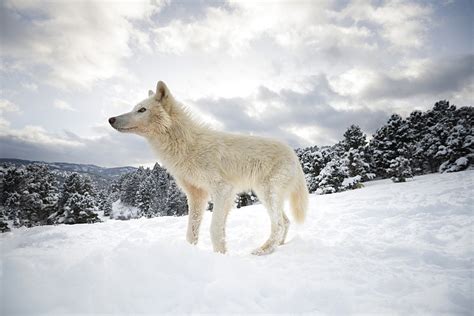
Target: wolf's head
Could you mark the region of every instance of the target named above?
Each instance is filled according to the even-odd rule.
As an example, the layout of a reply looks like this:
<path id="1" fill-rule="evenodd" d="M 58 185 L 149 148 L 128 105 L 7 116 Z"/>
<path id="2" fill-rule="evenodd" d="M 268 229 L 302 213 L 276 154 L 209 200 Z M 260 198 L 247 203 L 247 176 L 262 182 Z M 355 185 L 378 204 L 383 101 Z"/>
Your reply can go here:
<path id="1" fill-rule="evenodd" d="M 136 105 L 130 112 L 114 117 L 109 118 L 109 122 L 112 127 L 121 132 L 137 134 L 143 136 L 149 136 L 164 132 L 172 125 L 172 117 L 171 113 L 174 100 L 167 87 L 164 82 L 159 81 L 156 88 L 156 92 L 149 90 L 149 97 Z"/>

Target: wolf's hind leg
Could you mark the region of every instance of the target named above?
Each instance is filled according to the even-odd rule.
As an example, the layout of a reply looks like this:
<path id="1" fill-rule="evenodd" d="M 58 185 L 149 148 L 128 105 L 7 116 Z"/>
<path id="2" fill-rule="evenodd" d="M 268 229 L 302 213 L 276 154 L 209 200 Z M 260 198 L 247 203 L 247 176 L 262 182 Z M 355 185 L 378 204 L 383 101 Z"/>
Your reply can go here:
<path id="1" fill-rule="evenodd" d="M 288 218 L 284 212 L 283 210 L 282 215 L 283 215 L 284 229 L 284 233 L 282 239 L 280 241 L 279 245 L 283 245 L 285 243 L 285 239 L 286 239 L 290 224 L 290 222 Z"/>
<path id="2" fill-rule="evenodd" d="M 251 254 L 258 255 L 263 255 L 272 253 L 278 245 L 282 244 L 286 235 L 289 223 L 284 220 L 288 220 L 284 214 L 283 209 L 284 201 L 281 194 L 279 194 L 275 189 L 269 188 L 265 188 L 260 194 L 259 198 L 261 198 L 263 203 L 267 210 L 271 221 L 271 232 L 269 237 L 267 241 L 260 247 L 254 250 Z"/>

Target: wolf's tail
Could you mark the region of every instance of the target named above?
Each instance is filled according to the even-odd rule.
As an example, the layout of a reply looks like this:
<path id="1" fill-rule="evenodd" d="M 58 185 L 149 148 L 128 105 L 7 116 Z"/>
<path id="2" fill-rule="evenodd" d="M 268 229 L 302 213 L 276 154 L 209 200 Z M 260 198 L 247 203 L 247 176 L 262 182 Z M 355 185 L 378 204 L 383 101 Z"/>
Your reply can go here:
<path id="1" fill-rule="evenodd" d="M 299 162 L 298 163 L 297 169 L 296 181 L 292 190 L 290 194 L 290 204 L 293 216 L 296 222 L 300 224 L 304 222 L 306 216 L 308 205 L 308 189 L 306 184 L 305 177 Z"/>

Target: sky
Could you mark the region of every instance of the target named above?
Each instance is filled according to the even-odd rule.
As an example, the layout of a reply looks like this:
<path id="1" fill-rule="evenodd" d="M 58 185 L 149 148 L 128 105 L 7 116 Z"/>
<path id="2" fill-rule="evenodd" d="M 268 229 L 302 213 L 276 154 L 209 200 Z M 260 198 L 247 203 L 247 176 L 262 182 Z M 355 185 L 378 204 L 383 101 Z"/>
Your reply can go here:
<path id="1" fill-rule="evenodd" d="M 428 110 L 436 101 L 446 99 L 458 106 L 472 106 L 474 86 L 473 2 L 469 0 L 409 1 L 404 0 L 350 1 L 175 1 L 171 0 L 137 1 L 38 1 L 1 0 L 0 8 L 0 157 L 95 164 L 101 166 L 152 165 L 157 159 L 144 139 L 134 135 L 118 133 L 107 124 L 108 118 L 128 111 L 147 96 L 148 89 L 154 90 L 159 79 L 164 81 L 176 99 L 186 105 L 197 118 L 217 130 L 278 138 L 295 148 L 313 145 L 331 145 L 339 141 L 348 125 L 357 124 L 370 136 L 395 112 L 405 116 L 414 110 Z"/>

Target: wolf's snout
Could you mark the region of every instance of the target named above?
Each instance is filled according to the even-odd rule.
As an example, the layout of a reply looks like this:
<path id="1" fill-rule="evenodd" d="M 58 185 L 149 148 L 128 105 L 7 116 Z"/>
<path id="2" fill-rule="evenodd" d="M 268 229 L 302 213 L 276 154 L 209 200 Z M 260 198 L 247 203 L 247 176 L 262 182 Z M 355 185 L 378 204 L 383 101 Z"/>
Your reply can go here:
<path id="1" fill-rule="evenodd" d="M 110 119 L 108 120 L 111 125 L 115 123 L 116 119 L 115 117 L 110 117 L 112 118 L 108 118 Z"/>

